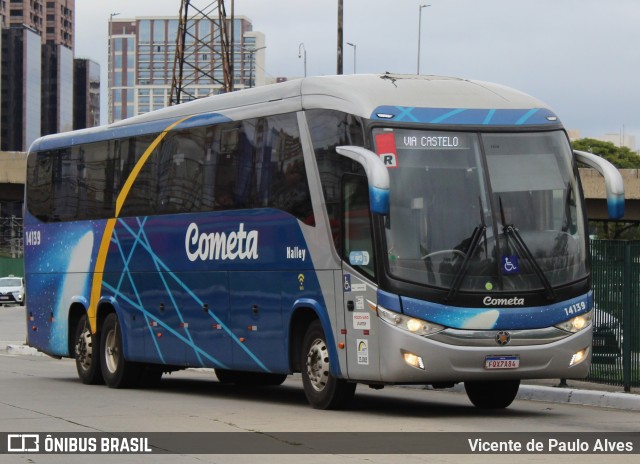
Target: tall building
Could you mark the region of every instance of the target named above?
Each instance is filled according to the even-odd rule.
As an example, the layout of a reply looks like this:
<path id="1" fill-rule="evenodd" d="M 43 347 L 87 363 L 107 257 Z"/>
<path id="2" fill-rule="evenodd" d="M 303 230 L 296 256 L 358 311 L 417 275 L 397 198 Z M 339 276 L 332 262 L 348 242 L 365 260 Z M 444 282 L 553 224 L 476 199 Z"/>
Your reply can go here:
<path id="1" fill-rule="evenodd" d="M 26 151 L 32 142 L 41 135 L 41 51 L 42 47 L 40 37 L 35 31 L 26 26 L 14 26 L 9 29 L 2 29 L 2 52 L 0 106 L 0 150 L 5 151 Z"/>
<path id="2" fill-rule="evenodd" d="M 54 43 L 63 45 L 72 50 L 74 46 L 74 18 L 75 0 L 0 0 L 1 4 L 0 10 L 8 21 L 3 21 L 3 27 L 10 27 L 11 25 L 26 26 L 35 31 L 41 38 L 42 43 Z"/>
<path id="3" fill-rule="evenodd" d="M 3 28 L 1 100 L 0 105 L 0 146 L 3 150 L 16 151 L 26 151 L 31 143 L 39 136 L 73 129 L 73 72 L 74 18 L 75 0 L 0 0 L 0 12 Z"/>
<path id="4" fill-rule="evenodd" d="M 96 62 L 86 59 L 74 59 L 74 90 L 73 129 L 79 129 L 100 126 L 100 65 Z"/>
<path id="5" fill-rule="evenodd" d="M 51 42 L 42 45 L 42 80 L 41 135 L 53 134 L 73 130 L 74 66 L 73 52 L 69 47 Z"/>
<path id="6" fill-rule="evenodd" d="M 634 135 L 628 134 L 623 131 L 619 132 L 607 133 L 602 136 L 597 138 L 599 140 L 612 143 L 618 147 L 626 147 L 635 152 L 636 150 L 636 138 Z"/>
<path id="7" fill-rule="evenodd" d="M 177 17 L 137 17 L 133 19 L 115 19 L 110 22 L 108 67 L 109 89 L 108 120 L 112 122 L 168 106 L 171 87 L 179 21 Z M 252 30 L 252 25 L 249 19 L 240 16 L 235 18 L 234 85 L 236 89 L 264 84 L 264 34 Z M 215 67 L 216 54 L 221 48 L 219 34 L 215 34 L 216 22 L 195 18 L 192 30 L 197 40 L 209 40 L 211 46 L 206 50 L 202 49 L 196 54 L 190 56 L 188 64 L 195 68 L 214 69 L 212 78 L 204 73 L 198 73 L 190 86 L 190 93 L 199 98 L 219 92 L 223 78 L 222 66 Z"/>

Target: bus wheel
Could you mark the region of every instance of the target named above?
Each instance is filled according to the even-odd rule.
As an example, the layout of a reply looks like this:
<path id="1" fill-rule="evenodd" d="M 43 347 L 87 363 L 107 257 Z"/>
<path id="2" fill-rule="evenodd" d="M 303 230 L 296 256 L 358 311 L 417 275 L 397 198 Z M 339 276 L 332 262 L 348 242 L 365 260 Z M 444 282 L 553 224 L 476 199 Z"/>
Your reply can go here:
<path id="1" fill-rule="evenodd" d="M 101 367 L 104 380 L 107 385 L 112 388 L 124 388 L 134 386 L 138 383 L 141 368 L 139 364 L 125 360 L 122 345 L 122 332 L 116 313 L 110 313 L 105 320 L 103 324 L 101 338 Z"/>
<path id="2" fill-rule="evenodd" d="M 74 356 L 78 375 L 83 384 L 100 384 L 104 383 L 100 366 L 99 345 L 99 334 L 97 333 L 92 335 L 89 324 L 87 315 L 83 314 L 76 327 L 74 341 Z"/>
<path id="3" fill-rule="evenodd" d="M 303 345 L 301 372 L 305 394 L 310 405 L 316 409 L 340 409 L 346 407 L 353 397 L 356 387 L 356 383 L 350 383 L 343 379 L 335 378 L 330 371 L 330 358 L 325 335 L 319 320 L 315 320 L 309 327 L 304 338 Z"/>
<path id="4" fill-rule="evenodd" d="M 505 380 L 501 381 L 481 381 L 465 382 L 464 384 L 467 395 L 471 402 L 477 407 L 483 409 L 500 409 L 508 407 L 512 403 L 516 396 L 519 388 L 520 380 Z"/>

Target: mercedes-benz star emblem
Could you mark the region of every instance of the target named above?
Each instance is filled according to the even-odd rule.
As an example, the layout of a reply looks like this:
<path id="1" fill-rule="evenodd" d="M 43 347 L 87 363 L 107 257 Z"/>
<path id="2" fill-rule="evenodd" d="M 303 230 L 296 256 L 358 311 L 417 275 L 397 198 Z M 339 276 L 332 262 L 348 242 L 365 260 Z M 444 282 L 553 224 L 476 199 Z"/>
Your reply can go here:
<path id="1" fill-rule="evenodd" d="M 499 332 L 498 332 L 495 338 L 496 343 L 499 345 L 504 346 L 509 344 L 511 340 L 511 335 L 509 332 L 505 331 L 501 331 Z"/>

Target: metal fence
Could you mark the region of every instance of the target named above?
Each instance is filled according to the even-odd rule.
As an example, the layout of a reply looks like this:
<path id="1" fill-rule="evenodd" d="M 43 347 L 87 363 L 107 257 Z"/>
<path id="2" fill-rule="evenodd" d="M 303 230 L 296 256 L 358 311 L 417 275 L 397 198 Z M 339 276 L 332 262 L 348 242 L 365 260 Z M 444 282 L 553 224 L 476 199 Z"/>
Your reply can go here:
<path id="1" fill-rule="evenodd" d="M 23 219 L 15 216 L 8 217 L 0 217 L 0 257 L 13 258 L 21 258 L 23 255 Z"/>
<path id="2" fill-rule="evenodd" d="M 624 387 L 625 391 L 629 391 L 631 387 L 640 387 L 640 241 L 591 240 L 593 283 L 595 298 L 594 331 L 592 366 L 587 380 L 595 382 Z"/>

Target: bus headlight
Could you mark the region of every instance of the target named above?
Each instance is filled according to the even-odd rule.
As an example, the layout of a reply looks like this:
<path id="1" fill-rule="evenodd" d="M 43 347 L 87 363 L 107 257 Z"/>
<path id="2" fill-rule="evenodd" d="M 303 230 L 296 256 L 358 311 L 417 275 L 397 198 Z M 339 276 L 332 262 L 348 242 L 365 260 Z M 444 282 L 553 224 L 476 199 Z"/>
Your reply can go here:
<path id="1" fill-rule="evenodd" d="M 593 315 L 593 311 L 589 311 L 589 312 L 582 314 L 571 319 L 566 321 L 554 326 L 561 329 L 572 333 L 576 333 L 586 328 L 591 324 Z"/>
<path id="2" fill-rule="evenodd" d="M 392 311 L 386 309 L 378 305 L 377 308 L 377 313 L 380 318 L 386 322 L 394 326 L 415 334 L 423 336 L 439 332 L 445 329 L 443 326 L 419 319 L 411 317 Z"/>

